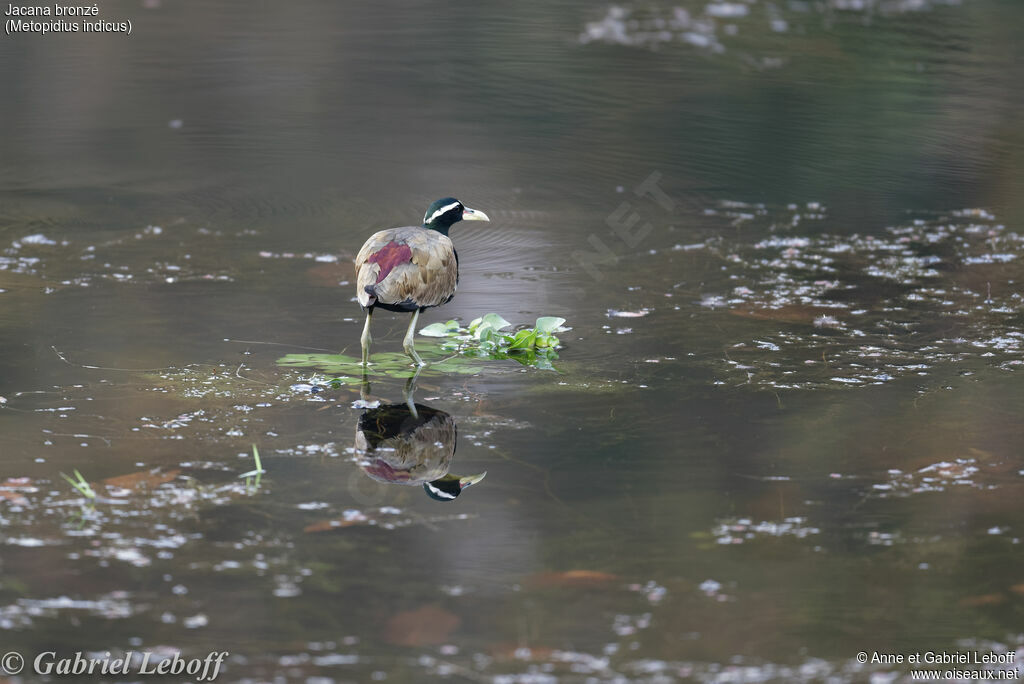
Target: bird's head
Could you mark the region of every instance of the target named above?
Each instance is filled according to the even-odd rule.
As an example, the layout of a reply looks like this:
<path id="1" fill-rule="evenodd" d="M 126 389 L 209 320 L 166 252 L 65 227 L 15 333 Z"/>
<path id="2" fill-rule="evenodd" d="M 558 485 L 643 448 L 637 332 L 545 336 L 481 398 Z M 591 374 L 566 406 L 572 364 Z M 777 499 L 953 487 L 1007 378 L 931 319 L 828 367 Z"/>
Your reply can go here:
<path id="1" fill-rule="evenodd" d="M 437 200 L 431 204 L 425 213 L 423 221 L 423 227 L 432 229 L 447 235 L 450 228 L 453 224 L 461 220 L 475 220 L 490 221 L 484 212 L 468 208 L 455 198 L 448 197 Z"/>
<path id="2" fill-rule="evenodd" d="M 448 474 L 441 478 L 423 484 L 424 490 L 430 498 L 440 501 L 451 501 L 458 497 L 461 492 L 466 488 L 483 480 L 487 473 L 486 471 L 480 474 L 469 476 L 460 476 Z"/>

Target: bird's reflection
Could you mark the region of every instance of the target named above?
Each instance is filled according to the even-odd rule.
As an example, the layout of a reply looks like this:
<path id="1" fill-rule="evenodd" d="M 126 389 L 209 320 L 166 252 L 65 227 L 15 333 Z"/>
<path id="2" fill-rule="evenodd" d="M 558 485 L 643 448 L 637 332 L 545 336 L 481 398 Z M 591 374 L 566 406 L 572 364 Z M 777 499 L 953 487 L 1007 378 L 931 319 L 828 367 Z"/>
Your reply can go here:
<path id="1" fill-rule="evenodd" d="M 468 476 L 450 475 L 449 470 L 456 448 L 457 432 L 455 421 L 447 412 L 414 402 L 412 395 L 415 387 L 415 376 L 406 385 L 406 402 L 399 404 L 384 404 L 365 410 L 359 419 L 354 444 L 361 468 L 371 479 L 392 484 L 422 485 L 428 496 L 439 501 L 453 501 L 466 488 L 481 481 L 487 473 Z M 363 390 L 364 397 L 368 395 L 369 386 L 364 377 Z"/>

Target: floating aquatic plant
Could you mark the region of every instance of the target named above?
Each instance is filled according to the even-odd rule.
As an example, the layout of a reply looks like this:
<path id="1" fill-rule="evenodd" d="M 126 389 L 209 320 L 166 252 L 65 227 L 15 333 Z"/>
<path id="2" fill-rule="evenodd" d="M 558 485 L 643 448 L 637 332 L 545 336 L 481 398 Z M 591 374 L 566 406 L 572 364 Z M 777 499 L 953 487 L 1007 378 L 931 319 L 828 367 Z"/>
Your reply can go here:
<path id="1" fill-rule="evenodd" d="M 552 360 L 558 358 L 556 350 L 561 343 L 554 333 L 566 330 L 564 318 L 548 316 L 538 318 L 534 327 L 507 333 L 501 331 L 513 327 L 511 323 L 496 313 L 489 313 L 470 322 L 467 327 L 463 327 L 455 320 L 429 325 L 419 331 L 422 336 L 444 338 L 441 349 L 473 357 L 495 359 L 513 359 L 524 365 L 553 370 Z"/>
<path id="2" fill-rule="evenodd" d="M 97 496 L 95 491 L 82 475 L 78 469 L 73 469 L 75 479 L 62 472 L 60 474 L 73 488 L 86 498 L 86 503 L 83 504 L 80 511 L 72 516 L 76 529 L 82 529 L 86 522 L 86 518 L 95 512 L 95 504 Z"/>
<path id="3" fill-rule="evenodd" d="M 336 387 L 345 384 L 359 384 L 364 376 L 384 376 L 401 379 L 410 377 L 416 373 L 417 369 L 410 365 L 410 358 L 403 353 L 393 352 L 374 353 L 369 367 L 363 367 L 359 358 L 343 354 L 300 353 L 287 355 L 277 360 L 277 365 L 290 367 L 313 368 L 331 377 L 328 382 Z M 422 370 L 422 374 L 440 373 L 457 374 L 476 374 L 483 370 L 482 366 L 473 359 L 460 357 L 449 353 L 448 357 L 435 362 L 431 362 Z M 436 345 L 420 347 L 420 351 L 446 353 Z"/>
<path id="4" fill-rule="evenodd" d="M 252 448 L 255 468 L 238 476 L 240 478 L 245 478 L 245 484 L 247 492 L 251 488 L 255 489 L 259 488 L 262 475 L 267 472 L 262 466 L 258 449 L 255 443 Z"/>
<path id="5" fill-rule="evenodd" d="M 511 359 L 531 367 L 553 370 L 552 361 L 558 358 L 556 350 L 561 343 L 554 333 L 564 331 L 565 319 L 551 316 L 538 318 L 534 327 L 511 332 L 502 332 L 513 325 L 498 314 L 490 313 L 472 321 L 464 328 L 455 320 L 429 325 L 419 331 L 422 336 L 440 338 L 439 343 L 422 345 L 418 348 L 427 356 L 428 364 L 421 372 L 428 375 L 432 373 L 473 375 L 483 371 L 479 359 L 497 360 Z M 411 366 L 407 355 L 396 352 L 374 353 L 369 367 L 363 367 L 359 358 L 343 354 L 301 353 L 289 354 L 277 360 L 279 366 L 313 368 L 332 377 L 330 383 L 335 386 L 361 383 L 363 375 L 409 378 L 418 370 Z M 437 353 L 443 357 L 433 362 L 429 357 Z"/>
<path id="6" fill-rule="evenodd" d="M 79 471 L 76 469 L 74 470 L 75 478 L 69 476 L 62 472 L 59 474 L 81 494 L 90 500 L 94 500 L 97 497 L 95 492 Z"/>

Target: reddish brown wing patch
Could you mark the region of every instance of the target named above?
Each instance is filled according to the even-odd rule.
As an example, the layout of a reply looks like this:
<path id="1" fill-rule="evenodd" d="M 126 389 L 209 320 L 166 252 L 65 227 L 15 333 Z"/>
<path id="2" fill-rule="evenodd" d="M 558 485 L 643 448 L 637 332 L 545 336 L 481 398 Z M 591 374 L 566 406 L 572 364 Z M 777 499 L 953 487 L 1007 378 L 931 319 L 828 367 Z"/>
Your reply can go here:
<path id="1" fill-rule="evenodd" d="M 367 258 L 367 262 L 371 263 L 375 263 L 379 266 L 379 271 L 376 282 L 378 284 L 385 279 L 390 272 L 397 266 L 412 261 L 412 249 L 407 245 L 394 242 L 389 242 Z"/>

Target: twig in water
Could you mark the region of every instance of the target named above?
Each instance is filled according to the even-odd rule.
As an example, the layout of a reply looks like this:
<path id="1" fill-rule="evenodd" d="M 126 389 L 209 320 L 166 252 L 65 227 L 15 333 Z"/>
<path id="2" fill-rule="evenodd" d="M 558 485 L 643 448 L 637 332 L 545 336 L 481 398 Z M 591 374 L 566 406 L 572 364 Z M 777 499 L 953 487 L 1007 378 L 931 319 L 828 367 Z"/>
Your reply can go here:
<path id="1" fill-rule="evenodd" d="M 97 435 L 93 435 L 81 433 L 54 433 L 47 430 L 43 430 L 44 434 L 54 437 L 69 437 L 79 439 L 99 439 L 105 442 L 108 447 L 111 446 L 111 441 L 109 438 Z"/>
<path id="2" fill-rule="evenodd" d="M 224 342 L 231 342 L 247 344 L 255 344 L 288 347 L 313 351 L 318 351 L 331 353 L 335 350 L 310 347 L 302 345 L 298 345 L 289 343 L 282 343 L 267 341 L 259 341 L 241 340 L 229 338 L 224 338 Z"/>
<path id="3" fill-rule="evenodd" d="M 271 383 L 269 383 L 240 375 L 240 370 L 244 367 L 244 363 L 241 363 L 238 367 L 235 372 L 235 376 L 240 379 L 244 381 L 257 383 L 258 384 L 262 384 L 266 386 L 271 386 Z"/>
<path id="4" fill-rule="evenodd" d="M 94 365 L 80 364 L 69 361 L 63 353 L 58 350 L 55 346 L 51 345 L 51 348 L 62 361 L 71 366 L 88 369 L 129 372 L 153 372 L 167 370 L 174 368 L 170 366 L 158 368 L 123 368 L 103 367 Z"/>

